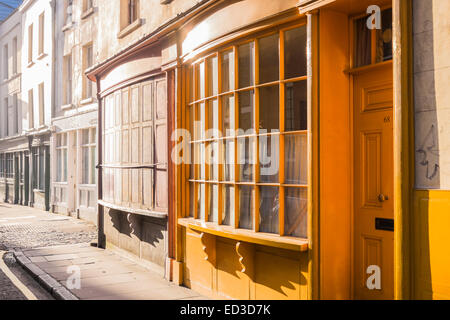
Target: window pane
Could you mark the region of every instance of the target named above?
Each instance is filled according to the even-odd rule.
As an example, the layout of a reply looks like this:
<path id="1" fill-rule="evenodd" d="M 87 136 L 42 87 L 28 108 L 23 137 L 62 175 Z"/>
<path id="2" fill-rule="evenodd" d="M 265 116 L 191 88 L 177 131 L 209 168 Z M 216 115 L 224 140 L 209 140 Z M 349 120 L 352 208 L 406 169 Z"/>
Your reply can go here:
<path id="1" fill-rule="evenodd" d="M 82 184 L 88 184 L 89 182 L 89 148 L 85 147 L 86 148 L 82 148 L 82 159 L 83 163 L 82 172 Z"/>
<path id="2" fill-rule="evenodd" d="M 189 201 L 189 217 L 194 217 L 194 213 L 195 197 L 194 198 L 195 194 L 194 183 L 189 183 L 189 196 L 190 194 Z"/>
<path id="3" fill-rule="evenodd" d="M 216 99 L 208 101 L 208 131 L 206 134 L 206 138 L 209 139 L 214 138 L 218 138 L 220 137 L 219 130 L 219 110 L 218 101 L 219 100 Z"/>
<path id="4" fill-rule="evenodd" d="M 199 156 L 200 180 L 205 180 L 206 176 L 205 155 L 205 143 L 200 143 L 199 146 Z"/>
<path id="5" fill-rule="evenodd" d="M 209 166 L 210 170 L 209 175 L 209 180 L 219 181 L 219 165 L 218 167 L 219 162 L 219 143 L 216 141 L 208 144 L 208 148 L 207 153 L 209 158 L 208 161 Z"/>
<path id="6" fill-rule="evenodd" d="M 62 150 L 57 150 L 57 167 L 56 182 L 61 182 L 62 170 Z"/>
<path id="7" fill-rule="evenodd" d="M 247 91 L 239 93 L 239 129 L 245 131 L 250 129 L 254 129 L 254 92 L 253 90 Z"/>
<path id="8" fill-rule="evenodd" d="M 89 144 L 89 129 L 86 129 L 82 130 L 82 144 L 84 145 Z"/>
<path id="9" fill-rule="evenodd" d="M 371 52 L 372 48 L 371 41 L 371 30 L 367 28 L 367 16 L 359 19 L 355 20 L 354 28 L 355 34 L 355 59 L 354 63 L 355 67 L 365 66 L 371 64 Z"/>
<path id="10" fill-rule="evenodd" d="M 301 76 L 305 76 L 307 73 L 306 64 L 307 66 L 307 35 L 306 26 L 302 26 L 302 27 L 289 30 L 285 32 L 285 40 L 284 42 L 285 46 L 284 50 L 285 54 L 285 79 L 287 79 Z"/>
<path id="11" fill-rule="evenodd" d="M 189 69 L 188 73 L 189 81 L 190 81 L 189 86 L 190 89 L 189 94 L 189 102 L 193 102 L 196 98 L 195 91 L 195 83 L 194 68 L 191 66 Z"/>
<path id="12" fill-rule="evenodd" d="M 223 141 L 223 161 L 222 159 L 224 173 L 223 171 L 223 180 L 226 181 L 233 181 L 234 179 L 234 175 L 235 153 L 235 144 L 234 140 L 230 140 L 228 139 Z"/>
<path id="13" fill-rule="evenodd" d="M 208 82 L 208 96 L 217 95 L 218 93 L 218 58 L 219 57 L 215 56 L 210 58 L 207 61 Z"/>
<path id="14" fill-rule="evenodd" d="M 306 238 L 307 236 L 307 190 L 303 188 L 286 188 L 285 193 L 285 235 L 290 236 Z"/>
<path id="15" fill-rule="evenodd" d="M 231 136 L 232 134 L 231 130 L 235 129 L 234 128 L 235 116 L 235 102 L 234 95 L 229 95 L 231 96 L 225 96 L 221 98 L 222 100 L 222 135 L 225 136 Z"/>
<path id="16" fill-rule="evenodd" d="M 279 135 L 271 135 L 267 136 L 259 136 L 259 150 L 260 172 L 260 182 L 267 183 L 279 183 Z"/>
<path id="17" fill-rule="evenodd" d="M 199 219 L 204 220 L 206 215 L 205 212 L 205 197 L 206 193 L 205 190 L 205 186 L 204 184 L 200 184 L 199 186 L 197 202 L 197 210 L 199 217 Z"/>
<path id="18" fill-rule="evenodd" d="M 68 171 L 67 166 L 68 168 L 68 151 L 69 150 L 65 149 L 63 151 L 63 181 L 66 182 L 67 182 Z"/>
<path id="19" fill-rule="evenodd" d="M 209 216 L 209 222 L 213 222 L 218 223 L 218 208 L 219 190 L 219 186 L 214 184 L 213 185 L 209 185 L 209 206 L 208 210 Z"/>
<path id="20" fill-rule="evenodd" d="M 255 161 L 254 150 L 254 144 L 255 138 L 250 138 L 238 138 L 238 147 L 239 171 L 240 181 L 245 182 L 249 182 L 253 181 L 253 170 Z"/>
<path id="21" fill-rule="evenodd" d="M 260 222 L 259 231 L 261 232 L 274 233 L 279 234 L 279 187 L 260 187 L 260 202 L 259 206 L 260 218 Z"/>
<path id="22" fill-rule="evenodd" d="M 307 184 L 307 136 L 303 134 L 297 135 L 285 135 L 285 184 Z"/>
<path id="23" fill-rule="evenodd" d="M 239 75 L 239 88 L 249 87 L 254 85 L 254 54 L 255 56 L 254 49 L 254 42 L 249 43 L 245 44 L 238 47 L 239 65 L 238 63 Z"/>
<path id="24" fill-rule="evenodd" d="M 202 62 L 198 65 L 197 76 L 198 76 L 199 94 L 199 98 L 204 98 L 205 96 L 205 64 L 206 63 Z"/>
<path id="25" fill-rule="evenodd" d="M 387 61 L 392 59 L 392 9 L 389 9 L 382 11 L 382 29 L 377 31 L 377 54 L 376 61 L 379 62 Z"/>
<path id="26" fill-rule="evenodd" d="M 259 82 L 260 84 L 279 80 L 279 37 L 278 33 L 271 36 L 259 39 Z"/>
<path id="27" fill-rule="evenodd" d="M 250 186 L 240 186 L 239 197 L 240 208 L 239 209 L 239 228 L 248 229 L 253 229 L 253 222 L 254 200 L 254 188 Z"/>
<path id="28" fill-rule="evenodd" d="M 260 130 L 265 129 L 268 133 L 272 130 L 279 130 L 279 86 L 263 87 L 259 89 L 260 113 L 259 111 L 260 124 L 259 122 L 260 133 L 265 133 Z"/>
<path id="29" fill-rule="evenodd" d="M 90 148 L 91 152 L 91 158 L 92 160 L 90 168 L 91 172 L 91 176 L 90 183 L 92 184 L 96 184 L 96 168 L 97 158 L 96 147 L 92 147 Z"/>
<path id="30" fill-rule="evenodd" d="M 301 82 L 287 83 L 285 85 L 285 131 L 292 131 L 307 130 L 307 81 L 299 81 Z"/>
<path id="31" fill-rule="evenodd" d="M 226 185 L 224 185 L 222 190 L 223 194 L 223 209 L 222 224 L 225 225 L 233 225 L 234 227 L 234 211 L 235 195 L 235 191 L 234 186 Z"/>
<path id="32" fill-rule="evenodd" d="M 222 76 L 221 74 L 222 79 L 221 84 L 221 92 L 227 92 L 235 89 L 235 79 L 234 56 L 234 52 L 231 50 L 223 53 L 222 52 L 221 58 Z"/>

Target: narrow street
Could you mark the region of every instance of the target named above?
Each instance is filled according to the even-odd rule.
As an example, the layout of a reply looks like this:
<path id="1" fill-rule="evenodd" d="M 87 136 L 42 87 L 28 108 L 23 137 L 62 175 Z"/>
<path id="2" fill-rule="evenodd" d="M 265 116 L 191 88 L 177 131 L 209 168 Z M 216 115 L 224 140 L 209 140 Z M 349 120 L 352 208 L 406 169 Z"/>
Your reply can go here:
<path id="1" fill-rule="evenodd" d="M 0 250 L 4 263 L 7 267 L 20 283 L 30 291 L 36 299 L 43 300 L 50 300 L 54 298 L 36 282 L 22 267 L 17 264 L 12 254 L 2 253 L 11 250 L 22 250 L 35 248 L 84 243 L 89 243 L 96 238 L 96 227 L 86 222 L 69 217 L 52 214 L 31 208 L 0 203 Z M 0 267 L 0 300 L 25 300 L 30 299 L 12 281 L 8 276 Z"/>

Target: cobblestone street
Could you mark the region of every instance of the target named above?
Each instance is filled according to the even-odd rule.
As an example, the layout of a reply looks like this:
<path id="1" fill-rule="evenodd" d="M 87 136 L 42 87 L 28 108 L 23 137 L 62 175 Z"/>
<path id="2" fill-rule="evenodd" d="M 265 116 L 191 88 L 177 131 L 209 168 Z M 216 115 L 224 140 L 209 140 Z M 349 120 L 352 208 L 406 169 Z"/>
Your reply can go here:
<path id="1" fill-rule="evenodd" d="M 21 250 L 35 248 L 71 244 L 88 243 L 96 239 L 97 234 L 96 227 L 89 223 L 69 217 L 57 215 L 27 207 L 18 206 L 0 203 L 0 250 L 9 251 L 7 250 L 17 249 Z M 44 290 L 33 278 L 22 269 L 10 255 L 5 255 L 4 260 L 10 270 L 38 299 L 43 300 L 53 299 L 51 295 Z M 10 278 L 6 275 L 4 271 L 0 270 L 0 300 L 27 300 L 27 298 L 12 282 Z"/>
<path id="2" fill-rule="evenodd" d="M 17 249 L 22 249 L 69 244 L 86 243 L 90 242 L 97 237 L 96 227 L 89 223 L 69 217 L 57 215 L 27 207 L 17 206 L 2 203 L 0 206 L 0 249 L 4 250 Z"/>

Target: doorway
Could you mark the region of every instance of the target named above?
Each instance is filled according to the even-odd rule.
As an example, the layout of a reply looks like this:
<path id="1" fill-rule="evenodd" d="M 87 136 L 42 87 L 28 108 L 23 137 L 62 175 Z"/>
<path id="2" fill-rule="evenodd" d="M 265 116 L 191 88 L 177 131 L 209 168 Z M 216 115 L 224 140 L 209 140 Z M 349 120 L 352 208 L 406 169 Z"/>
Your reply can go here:
<path id="1" fill-rule="evenodd" d="M 354 174 L 353 263 L 353 290 L 355 299 L 394 299 L 394 230 L 393 175 L 393 84 L 392 61 L 392 9 L 383 10 L 382 19 L 382 28 L 372 30 L 366 27 L 366 18 L 353 19 L 354 33 L 354 47 L 355 67 L 352 75 L 353 81 L 353 118 Z"/>

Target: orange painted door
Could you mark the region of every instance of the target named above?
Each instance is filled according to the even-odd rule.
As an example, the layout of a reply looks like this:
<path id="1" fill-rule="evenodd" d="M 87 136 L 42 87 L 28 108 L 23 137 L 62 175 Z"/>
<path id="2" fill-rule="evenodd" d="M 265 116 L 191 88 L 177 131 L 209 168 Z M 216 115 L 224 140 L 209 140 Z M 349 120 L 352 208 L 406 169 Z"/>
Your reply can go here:
<path id="1" fill-rule="evenodd" d="M 393 299 L 393 263 L 394 259 L 393 204 L 393 89 L 392 64 L 373 66 L 364 71 L 354 75 L 353 93 L 354 97 L 354 199 L 354 299 Z"/>

